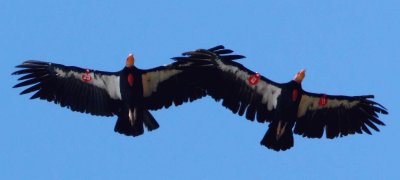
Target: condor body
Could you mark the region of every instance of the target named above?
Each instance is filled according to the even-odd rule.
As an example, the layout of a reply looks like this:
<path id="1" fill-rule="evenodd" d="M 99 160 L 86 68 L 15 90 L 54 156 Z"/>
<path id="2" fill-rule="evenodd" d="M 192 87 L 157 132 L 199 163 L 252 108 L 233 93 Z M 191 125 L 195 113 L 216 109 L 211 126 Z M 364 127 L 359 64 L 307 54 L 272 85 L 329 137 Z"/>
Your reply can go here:
<path id="1" fill-rule="evenodd" d="M 370 128 L 379 132 L 377 125 L 385 125 L 379 118 L 377 114 L 388 114 L 387 110 L 381 105 L 371 100 L 374 96 L 370 95 L 358 96 L 327 95 L 322 93 L 309 93 L 302 89 L 301 84 L 305 76 L 305 70 L 302 70 L 295 75 L 294 79 L 286 83 L 276 83 L 259 74 L 248 69 L 235 61 L 244 58 L 244 56 L 236 55 L 232 55 L 232 50 L 226 49 L 222 46 L 218 46 L 210 49 L 201 49 L 194 51 L 183 53 L 183 57 L 176 57 L 175 60 L 180 61 L 185 60 L 189 62 L 209 62 L 214 64 L 213 68 L 209 68 L 207 75 L 209 80 L 204 86 L 207 90 L 207 94 L 211 96 L 218 101 L 222 100 L 222 105 L 231 110 L 232 112 L 241 116 L 244 115 L 247 119 L 252 121 L 256 119 L 259 122 L 269 122 L 269 128 L 260 143 L 266 147 L 277 151 L 290 149 L 294 144 L 293 133 L 306 137 L 313 138 L 321 138 L 325 132 L 327 138 L 335 138 L 357 133 L 363 133 L 371 134 Z"/>
<path id="2" fill-rule="evenodd" d="M 13 75 L 24 75 L 17 80 L 23 81 L 13 87 L 30 86 L 20 93 L 23 94 L 35 92 L 31 99 L 39 98 L 68 108 L 75 111 L 101 116 L 112 116 L 117 115 L 118 119 L 114 129 L 116 132 L 131 136 L 137 136 L 144 133 L 144 125 L 150 131 L 158 128 L 160 126 L 150 113 L 149 110 L 156 110 L 164 107 L 167 108 L 173 104 L 180 105 L 185 102 L 192 101 L 205 96 L 205 90 L 198 86 L 202 79 L 200 75 L 204 63 L 198 66 L 194 63 L 186 62 L 176 62 L 168 65 L 146 70 L 139 69 L 134 66 L 134 58 L 132 54 L 129 54 L 125 66 L 121 71 L 115 72 L 110 72 L 100 71 L 40 61 L 26 61 L 16 67 L 22 69 L 13 73 Z"/>

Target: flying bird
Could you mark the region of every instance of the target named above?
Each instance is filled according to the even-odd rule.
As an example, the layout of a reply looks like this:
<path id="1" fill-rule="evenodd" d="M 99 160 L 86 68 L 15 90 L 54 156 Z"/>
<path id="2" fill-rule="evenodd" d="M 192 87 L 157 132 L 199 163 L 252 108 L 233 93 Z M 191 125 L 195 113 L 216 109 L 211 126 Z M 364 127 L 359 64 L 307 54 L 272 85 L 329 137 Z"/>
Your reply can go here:
<path id="1" fill-rule="evenodd" d="M 144 125 L 150 131 L 157 129 L 159 125 L 149 111 L 169 107 L 173 104 L 177 105 L 200 98 L 206 95 L 205 90 L 198 86 L 201 75 L 202 66 L 208 63 L 196 64 L 180 61 L 167 65 L 145 70 L 137 68 L 134 64 L 135 60 L 133 55 L 129 54 L 122 70 L 115 72 L 108 72 L 63 65 L 54 63 L 32 60 L 26 61 L 15 67 L 21 69 L 11 74 L 16 75 L 24 75 L 17 80 L 23 81 L 13 87 L 15 88 L 29 86 L 19 94 L 34 93 L 31 99 L 37 98 L 58 104 L 62 107 L 66 107 L 72 110 L 98 116 L 112 116 L 116 115 L 118 118 L 114 129 L 116 132 L 130 136 L 137 136 L 144 133 Z"/>
<path id="2" fill-rule="evenodd" d="M 178 57 L 172 58 L 178 61 L 213 63 L 213 67 L 207 67 L 207 71 L 208 81 L 205 81 L 201 86 L 205 88 L 208 94 L 218 101 L 222 100 L 222 105 L 231 110 L 232 112 L 241 116 L 245 115 L 248 120 L 262 122 L 260 123 L 269 122 L 269 128 L 260 143 L 270 149 L 277 151 L 290 149 L 294 144 L 293 133 L 310 138 L 321 138 L 325 132 L 326 137 L 331 139 L 357 133 L 359 134 L 364 133 L 371 134 L 370 128 L 379 132 L 377 125 L 385 125 L 379 118 L 377 113 L 388 114 L 386 108 L 372 100 L 373 95 L 354 96 L 330 95 L 319 93 L 311 93 L 302 89 L 302 82 L 305 77 L 305 70 L 299 71 L 292 80 L 286 83 L 277 83 L 259 74 L 248 69 L 239 63 L 234 61 L 244 58 L 244 56 L 236 55 L 232 55 L 232 50 L 226 49 L 222 46 L 218 46 L 210 49 L 201 49 L 194 51 L 183 53 L 183 57 Z"/>

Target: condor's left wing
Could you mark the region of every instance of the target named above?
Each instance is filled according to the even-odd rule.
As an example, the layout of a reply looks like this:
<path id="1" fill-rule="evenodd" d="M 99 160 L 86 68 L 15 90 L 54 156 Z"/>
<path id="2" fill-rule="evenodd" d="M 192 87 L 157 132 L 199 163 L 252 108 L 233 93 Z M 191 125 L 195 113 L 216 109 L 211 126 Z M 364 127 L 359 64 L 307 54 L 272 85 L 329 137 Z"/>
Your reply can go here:
<path id="1" fill-rule="evenodd" d="M 384 114 L 388 114 L 387 110 L 381 105 L 371 100 L 374 96 L 370 95 L 366 96 L 336 96 L 303 92 L 299 106 L 296 124 L 294 129 L 294 133 L 311 138 L 321 138 L 325 130 L 326 134 L 326 137 L 331 139 L 357 133 L 361 134 L 363 132 L 371 134 L 370 127 L 376 131 L 380 131 L 376 125 L 385 125 L 382 121 L 378 119 L 378 113 Z"/>
<path id="2" fill-rule="evenodd" d="M 13 73 L 13 75 L 24 75 L 17 80 L 23 81 L 13 87 L 15 88 L 29 86 L 30 86 L 20 93 L 25 94 L 35 92 L 31 99 L 39 98 L 51 102 L 78 112 L 89 113 L 93 115 L 108 116 L 112 116 L 119 111 L 121 96 L 119 88 L 119 73 L 114 73 L 92 70 L 46 62 L 29 60 L 15 67 L 22 69 Z"/>

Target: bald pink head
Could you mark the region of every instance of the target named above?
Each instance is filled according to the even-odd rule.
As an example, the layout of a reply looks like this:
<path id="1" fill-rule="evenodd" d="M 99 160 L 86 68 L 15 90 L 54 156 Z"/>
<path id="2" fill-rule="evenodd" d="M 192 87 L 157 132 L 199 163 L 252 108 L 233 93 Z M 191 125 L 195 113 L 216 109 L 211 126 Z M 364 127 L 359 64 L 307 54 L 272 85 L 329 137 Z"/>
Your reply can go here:
<path id="1" fill-rule="evenodd" d="M 300 70 L 296 75 L 295 75 L 293 80 L 298 83 L 301 84 L 305 76 L 305 69 Z"/>
<path id="2" fill-rule="evenodd" d="M 130 53 L 127 58 L 126 63 L 126 67 L 129 68 L 133 66 L 134 64 L 134 58 L 133 54 Z"/>

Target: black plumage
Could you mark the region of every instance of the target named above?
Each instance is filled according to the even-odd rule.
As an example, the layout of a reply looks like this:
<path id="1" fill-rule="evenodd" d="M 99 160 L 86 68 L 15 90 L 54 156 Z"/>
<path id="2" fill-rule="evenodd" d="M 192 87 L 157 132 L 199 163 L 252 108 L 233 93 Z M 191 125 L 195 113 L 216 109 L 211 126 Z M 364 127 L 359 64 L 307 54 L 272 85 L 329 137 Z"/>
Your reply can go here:
<path id="1" fill-rule="evenodd" d="M 29 60 L 15 67 L 19 69 L 12 74 L 15 75 L 23 75 L 17 80 L 22 81 L 13 87 L 15 88 L 26 87 L 20 94 L 34 93 L 31 98 L 32 100 L 37 98 L 58 104 L 62 107 L 66 107 L 74 111 L 100 116 L 118 116 L 114 130 L 119 133 L 131 136 L 137 136 L 143 134 L 145 125 L 149 131 L 159 128 L 159 125 L 149 111 L 163 108 L 167 108 L 173 105 L 180 105 L 186 102 L 190 102 L 200 98 L 206 95 L 205 89 L 199 86 L 200 82 L 205 79 L 201 77 L 203 67 L 210 63 L 206 61 L 187 62 L 178 60 L 178 61 L 168 65 L 146 70 L 136 68 L 133 64 L 134 58 L 130 55 L 127 59 L 126 65 L 121 71 L 115 72 L 109 72 L 93 70 L 47 62 Z"/>
<path id="2" fill-rule="evenodd" d="M 222 46 L 218 46 L 208 49 L 201 49 L 194 51 L 183 53 L 183 57 L 176 57 L 175 60 L 193 62 L 199 61 L 204 62 L 209 61 L 213 66 L 208 68 L 209 81 L 202 86 L 206 89 L 208 95 L 212 96 L 217 101 L 222 101 L 222 105 L 229 109 L 234 113 L 243 116 L 252 121 L 256 119 L 259 122 L 270 122 L 268 130 L 260 143 L 269 148 L 277 151 L 290 149 L 294 144 L 293 137 L 293 133 L 310 138 L 321 138 L 325 132 L 327 138 L 335 138 L 357 133 L 364 133 L 371 134 L 370 128 L 379 132 L 377 125 L 385 125 L 378 117 L 378 114 L 388 114 L 387 110 L 381 105 L 371 100 L 374 97 L 370 95 L 364 96 L 335 96 L 322 94 L 310 93 L 303 90 L 301 86 L 301 82 L 304 77 L 304 71 L 297 74 L 295 79 L 287 83 L 276 83 L 248 69 L 242 65 L 233 61 L 244 58 L 244 56 L 236 55 L 231 55 L 232 50 L 226 49 Z"/>
<path id="3" fill-rule="evenodd" d="M 133 56 L 128 57 L 126 65 L 123 70 L 116 72 L 105 72 L 39 61 L 27 61 L 16 67 L 20 69 L 12 74 L 17 75 L 23 75 L 17 80 L 22 81 L 13 87 L 27 87 L 20 94 L 34 93 L 31 99 L 39 98 L 79 112 L 102 116 L 119 116 L 114 130 L 119 133 L 131 136 L 143 134 L 145 126 L 149 131 L 159 128 L 158 123 L 148 110 L 155 110 L 194 101 L 204 96 L 209 95 L 236 114 L 243 116 L 252 121 L 256 120 L 261 123 L 269 122 L 269 128 L 261 141 L 262 145 L 277 151 L 290 149 L 294 144 L 293 133 L 310 138 L 321 138 L 324 134 L 331 139 L 357 133 L 364 133 L 371 134 L 371 129 L 379 131 L 378 125 L 385 125 L 379 118 L 378 114 L 388 114 L 387 110 L 381 105 L 371 100 L 374 96 L 335 96 L 305 92 L 301 86 L 301 81 L 304 76 L 300 71 L 295 79 L 286 83 L 276 83 L 259 74 L 248 69 L 236 61 L 245 57 L 240 55 L 232 55 L 233 51 L 220 46 L 208 49 L 201 49 L 184 53 L 182 57 L 171 58 L 177 62 L 168 65 L 146 70 L 139 69 L 133 66 Z"/>

